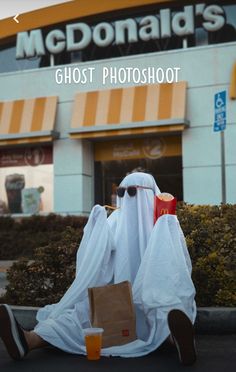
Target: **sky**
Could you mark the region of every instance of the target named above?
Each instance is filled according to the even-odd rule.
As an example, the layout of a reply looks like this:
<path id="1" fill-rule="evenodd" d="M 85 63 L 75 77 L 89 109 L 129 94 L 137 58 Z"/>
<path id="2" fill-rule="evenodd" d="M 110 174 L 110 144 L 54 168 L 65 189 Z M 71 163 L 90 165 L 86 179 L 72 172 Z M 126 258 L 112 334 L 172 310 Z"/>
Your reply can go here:
<path id="1" fill-rule="evenodd" d="M 12 16 L 13 17 L 17 14 L 19 14 L 27 12 L 32 10 L 46 7 L 52 5 L 67 2 L 72 0 L 0 0 L 0 19 L 2 19 L 7 18 Z"/>

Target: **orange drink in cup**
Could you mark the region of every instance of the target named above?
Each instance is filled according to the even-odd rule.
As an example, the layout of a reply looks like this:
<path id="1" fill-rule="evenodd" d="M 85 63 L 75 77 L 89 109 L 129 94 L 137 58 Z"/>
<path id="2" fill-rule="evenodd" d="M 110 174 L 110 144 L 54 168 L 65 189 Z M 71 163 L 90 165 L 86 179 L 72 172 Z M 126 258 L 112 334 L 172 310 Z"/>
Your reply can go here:
<path id="1" fill-rule="evenodd" d="M 102 334 L 104 330 L 101 328 L 86 328 L 88 329 L 84 329 L 85 342 L 87 354 L 87 359 L 90 360 L 96 360 L 100 359 L 101 350 L 102 344 Z"/>

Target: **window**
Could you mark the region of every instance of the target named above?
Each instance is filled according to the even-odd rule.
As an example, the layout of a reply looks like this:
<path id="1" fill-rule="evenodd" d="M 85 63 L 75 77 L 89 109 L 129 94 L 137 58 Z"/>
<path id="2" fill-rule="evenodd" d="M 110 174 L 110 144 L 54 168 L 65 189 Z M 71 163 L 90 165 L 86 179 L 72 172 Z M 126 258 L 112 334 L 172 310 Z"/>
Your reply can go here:
<path id="1" fill-rule="evenodd" d="M 103 204 L 114 205 L 116 197 L 115 190 L 124 177 L 129 173 L 136 171 L 140 171 L 152 174 L 154 177 L 158 186 L 162 192 L 168 192 L 177 197 L 177 200 L 183 200 L 182 160 L 182 156 L 181 135 L 177 136 L 154 137 L 113 140 L 105 142 L 97 142 L 95 145 L 95 203 Z"/>
<path id="2" fill-rule="evenodd" d="M 39 67 L 40 65 L 41 57 L 37 58 L 37 57 L 29 59 L 17 60 L 15 56 L 16 54 L 16 50 L 15 43 L 13 44 L 0 47 L 0 73 L 15 71 L 20 71 L 30 69 L 35 69 Z"/>
<path id="3" fill-rule="evenodd" d="M 36 147 L 31 147 L 0 150 L 0 213 L 4 214 L 8 213 L 13 214 L 17 214 L 21 213 L 26 214 L 33 214 L 41 212 L 53 212 L 53 173 L 52 150 L 52 146 L 34 146 Z"/>

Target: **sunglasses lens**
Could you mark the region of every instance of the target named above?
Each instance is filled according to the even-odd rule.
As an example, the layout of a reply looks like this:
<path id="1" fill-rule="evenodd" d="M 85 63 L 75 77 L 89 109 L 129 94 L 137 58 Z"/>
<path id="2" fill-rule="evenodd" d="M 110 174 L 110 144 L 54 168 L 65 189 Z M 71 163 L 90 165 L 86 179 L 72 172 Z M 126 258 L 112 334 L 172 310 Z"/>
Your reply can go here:
<path id="1" fill-rule="evenodd" d="M 127 188 L 127 193 L 128 191 L 129 196 L 134 197 L 136 195 L 137 189 L 136 187 L 132 186 L 131 186 Z"/>
<path id="2" fill-rule="evenodd" d="M 119 197 L 123 197 L 125 192 L 125 188 L 121 187 L 118 187 L 116 191 L 118 196 Z"/>

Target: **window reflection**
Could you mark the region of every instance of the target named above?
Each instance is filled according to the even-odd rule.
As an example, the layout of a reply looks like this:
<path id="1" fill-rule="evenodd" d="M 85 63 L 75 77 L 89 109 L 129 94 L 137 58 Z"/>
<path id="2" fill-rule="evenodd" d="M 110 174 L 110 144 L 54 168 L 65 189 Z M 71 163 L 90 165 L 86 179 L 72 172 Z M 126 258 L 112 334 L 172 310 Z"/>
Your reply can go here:
<path id="1" fill-rule="evenodd" d="M 196 46 L 203 46 L 208 44 L 208 34 L 205 30 L 201 28 L 197 28 L 195 31 L 195 40 Z"/>
<path id="2" fill-rule="evenodd" d="M 40 65 L 41 58 L 34 58 L 30 59 L 16 60 L 16 51 L 15 44 L 14 46 L 2 47 L 0 50 L 0 73 L 4 72 L 21 71 L 21 70 L 34 69 L 38 68 Z"/>

